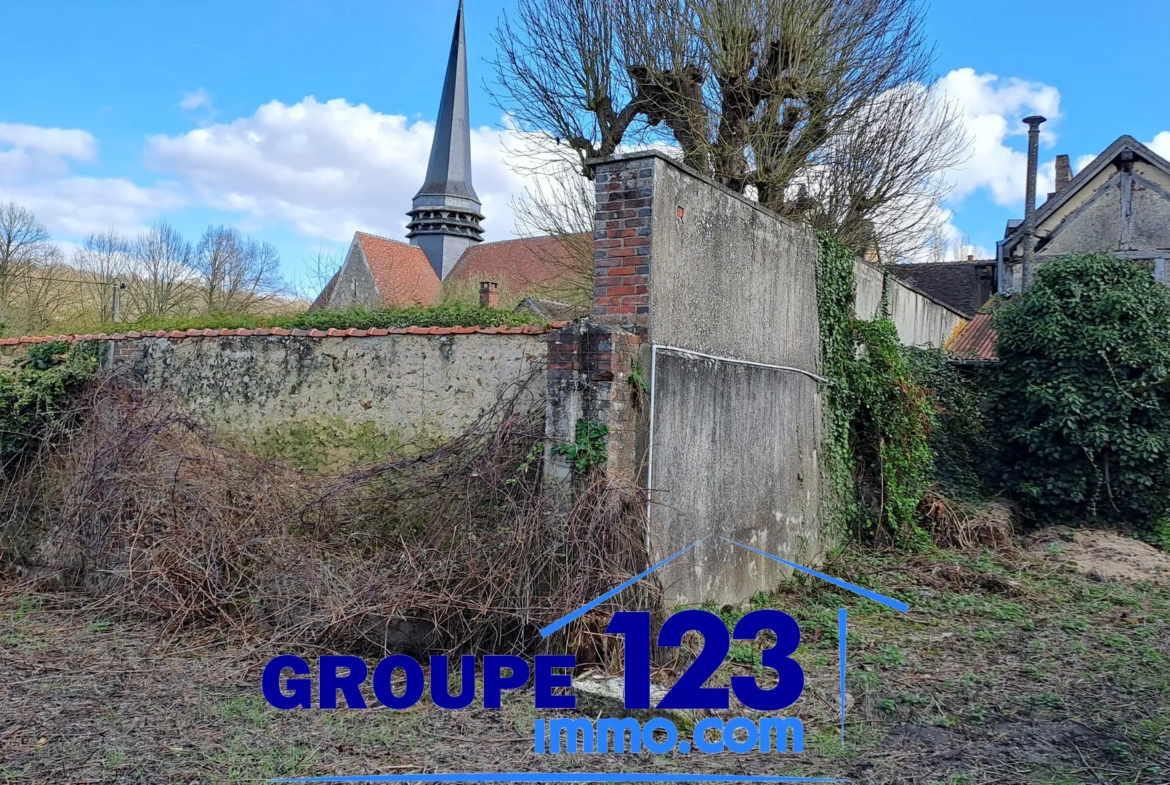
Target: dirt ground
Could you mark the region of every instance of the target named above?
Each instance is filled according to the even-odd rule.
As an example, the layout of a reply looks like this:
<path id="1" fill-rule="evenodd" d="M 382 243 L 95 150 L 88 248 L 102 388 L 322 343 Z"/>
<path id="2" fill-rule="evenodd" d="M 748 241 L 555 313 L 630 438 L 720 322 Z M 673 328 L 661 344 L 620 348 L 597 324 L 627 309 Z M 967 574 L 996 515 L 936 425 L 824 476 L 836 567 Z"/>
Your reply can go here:
<path id="1" fill-rule="evenodd" d="M 109 619 L 83 597 L 34 593 L 11 581 L 0 588 L 0 783 L 191 783 L 258 782 L 268 778 L 475 771 L 578 771 L 673 772 L 840 777 L 856 782 L 979 785 L 987 783 L 1169 783 L 1170 770 L 1170 587 L 1149 564 L 1120 573 L 1109 548 L 1131 550 L 1134 542 L 1058 532 L 1014 550 L 967 553 L 941 551 L 911 556 L 848 550 L 825 570 L 911 604 L 905 616 L 813 580 L 795 580 L 766 601 L 799 619 L 804 636 L 799 656 L 808 677 L 806 692 L 791 710 L 805 725 L 805 752 L 796 755 L 534 755 L 532 696 L 510 698 L 501 710 L 440 711 L 426 703 L 412 710 L 276 711 L 260 697 L 260 671 L 274 651 L 211 631 L 161 639 L 159 629 L 131 620 Z M 848 688 L 852 699 L 843 746 L 836 730 L 836 612 L 843 605 L 850 609 Z M 717 678 L 757 670 L 759 651 L 745 646 Z"/>

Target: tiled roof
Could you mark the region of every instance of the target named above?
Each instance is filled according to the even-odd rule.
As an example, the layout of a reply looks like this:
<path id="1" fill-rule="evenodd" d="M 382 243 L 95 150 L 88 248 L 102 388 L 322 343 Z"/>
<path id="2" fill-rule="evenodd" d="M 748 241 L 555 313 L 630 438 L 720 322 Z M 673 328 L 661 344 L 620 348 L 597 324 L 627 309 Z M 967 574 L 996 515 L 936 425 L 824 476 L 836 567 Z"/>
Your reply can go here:
<path id="1" fill-rule="evenodd" d="M 997 332 L 992 325 L 992 313 L 979 313 L 947 344 L 946 349 L 952 359 L 961 361 L 994 362 L 998 360 L 996 352 Z"/>
<path id="2" fill-rule="evenodd" d="M 538 335 L 566 326 L 569 322 L 557 321 L 546 326 L 536 325 L 485 327 L 424 327 L 349 329 L 310 330 L 277 328 L 193 329 L 182 331 L 130 331 L 123 333 L 78 334 L 51 336 L 26 336 L 11 338 L 0 338 L 0 346 L 43 343 L 58 341 L 68 342 L 97 340 L 114 341 L 148 338 L 169 338 L 173 339 L 209 337 L 260 336 L 283 336 L 316 338 L 331 337 L 378 337 L 390 335 L 450 335 L 483 334 Z"/>
<path id="3" fill-rule="evenodd" d="M 588 316 L 591 311 L 591 306 L 574 305 L 553 300 L 534 297 L 527 297 L 513 309 L 517 312 L 529 312 L 541 318 L 551 321 L 573 321 L 584 316 Z"/>
<path id="4" fill-rule="evenodd" d="M 992 279 L 980 277 L 988 266 L 994 267 L 997 262 L 993 259 L 962 262 L 950 262 L 915 264 L 891 264 L 886 268 L 900 280 L 969 317 L 975 314 L 993 292 Z"/>
<path id="5" fill-rule="evenodd" d="M 593 248 L 592 239 L 587 233 L 561 236 L 545 236 L 477 244 L 468 248 L 448 275 L 446 280 L 466 280 L 474 284 L 483 281 L 493 281 L 503 284 L 514 294 L 526 294 L 543 290 L 548 291 L 555 290 L 559 284 L 578 278 L 583 268 L 591 266 Z"/>
<path id="6" fill-rule="evenodd" d="M 415 305 L 433 305 L 437 299 L 441 283 L 422 249 L 409 244 L 357 231 L 356 236 L 366 257 L 382 298 L 388 307 L 407 307 Z"/>

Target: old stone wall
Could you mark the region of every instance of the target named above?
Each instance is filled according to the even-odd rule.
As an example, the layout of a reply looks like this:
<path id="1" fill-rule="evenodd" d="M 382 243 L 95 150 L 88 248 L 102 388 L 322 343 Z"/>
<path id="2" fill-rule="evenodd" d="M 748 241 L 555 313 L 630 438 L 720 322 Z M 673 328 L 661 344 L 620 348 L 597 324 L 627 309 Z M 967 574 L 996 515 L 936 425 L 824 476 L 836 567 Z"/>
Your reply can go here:
<path id="1" fill-rule="evenodd" d="M 855 298 L 855 313 L 858 318 L 873 319 L 881 307 L 883 292 L 887 298 L 890 316 L 897 329 L 900 342 L 909 346 L 941 348 L 966 324 L 966 318 L 961 314 L 903 283 L 893 276 L 886 275 L 882 269 L 859 259 L 854 264 Z"/>
<path id="2" fill-rule="evenodd" d="M 729 542 L 735 540 L 786 558 L 815 562 L 825 549 L 820 528 L 819 452 L 822 426 L 822 399 L 816 375 L 820 367 L 815 271 L 817 245 L 811 233 L 657 154 L 641 153 L 612 159 L 597 165 L 597 219 L 595 237 L 595 321 L 643 339 L 638 372 L 650 395 L 645 473 L 652 497 L 647 534 L 651 561 L 659 561 L 697 542 L 693 551 L 657 571 L 667 606 L 705 602 L 742 602 L 778 583 L 787 568 Z M 630 395 L 628 382 L 617 394 Z"/>
<path id="3" fill-rule="evenodd" d="M 525 395 L 543 398 L 546 348 L 539 328 L 515 328 L 506 333 L 458 328 L 409 328 L 421 334 L 387 334 L 346 337 L 340 330 L 338 335 L 218 335 L 199 337 L 139 337 L 113 341 L 112 364 L 126 367 L 147 389 L 175 395 L 183 409 L 221 430 L 278 452 L 298 449 L 297 441 L 345 441 L 360 438 L 392 450 L 403 445 L 426 449 L 460 434 L 514 385 L 526 386 Z"/>

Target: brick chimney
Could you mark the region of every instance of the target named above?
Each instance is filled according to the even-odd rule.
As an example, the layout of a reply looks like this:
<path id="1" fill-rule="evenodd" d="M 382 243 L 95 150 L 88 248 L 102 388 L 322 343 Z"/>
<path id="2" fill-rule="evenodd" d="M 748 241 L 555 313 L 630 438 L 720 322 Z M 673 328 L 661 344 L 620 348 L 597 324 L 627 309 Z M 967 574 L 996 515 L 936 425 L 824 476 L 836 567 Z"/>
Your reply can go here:
<path id="1" fill-rule="evenodd" d="M 1072 178 L 1070 159 L 1068 155 L 1057 155 L 1055 162 L 1055 192 L 1060 193 L 1068 184 Z"/>
<path id="2" fill-rule="evenodd" d="M 499 308 L 498 282 L 483 281 L 479 283 L 479 300 L 481 305 L 493 308 Z"/>
<path id="3" fill-rule="evenodd" d="M 973 254 L 968 254 L 967 257 L 967 261 L 970 262 L 974 261 L 975 258 Z"/>

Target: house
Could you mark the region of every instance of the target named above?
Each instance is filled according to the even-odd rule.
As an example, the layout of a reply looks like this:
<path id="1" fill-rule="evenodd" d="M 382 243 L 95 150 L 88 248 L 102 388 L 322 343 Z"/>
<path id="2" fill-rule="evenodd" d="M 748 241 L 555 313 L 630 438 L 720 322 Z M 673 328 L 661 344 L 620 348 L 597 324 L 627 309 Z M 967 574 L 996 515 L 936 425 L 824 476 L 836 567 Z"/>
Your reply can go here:
<path id="1" fill-rule="evenodd" d="M 972 256 L 965 262 L 949 262 L 891 265 L 886 269 L 902 282 L 925 293 L 969 318 L 973 317 L 996 291 L 996 260 L 975 260 Z"/>
<path id="2" fill-rule="evenodd" d="M 592 242 L 588 235 L 549 236 L 484 243 L 482 205 L 472 183 L 467 60 L 462 1 L 457 15 L 426 176 L 408 214 L 407 243 L 365 232 L 356 232 L 342 265 L 309 309 L 338 309 L 357 306 L 373 309 L 435 304 L 445 290 L 479 289 L 479 283 L 500 283 L 492 292 L 505 291 L 512 303 L 528 295 L 565 295 L 567 290 L 592 286 Z"/>
<path id="3" fill-rule="evenodd" d="M 1028 191 L 1024 219 L 1008 220 L 1003 239 L 997 242 L 996 259 L 955 263 L 890 265 L 888 269 L 900 279 L 973 318 L 947 345 L 947 352 L 958 362 L 994 362 L 996 337 L 990 314 L 986 313 L 992 292 L 1008 298 L 1024 290 L 1028 255 L 1034 270 L 1053 258 L 1077 252 L 1107 252 L 1126 259 L 1149 263 L 1156 278 L 1170 286 L 1165 264 L 1170 260 L 1170 163 L 1129 135 L 1121 136 L 1073 177 L 1068 155 L 1057 155 L 1055 189 L 1039 207 L 1034 206 L 1039 126 L 1045 118 L 1028 118 L 1029 127 Z"/>
<path id="4" fill-rule="evenodd" d="M 1124 258 L 1154 262 L 1155 276 L 1166 283 L 1165 262 L 1170 256 L 1170 163 L 1129 135 L 1119 138 L 1072 178 L 1068 155 L 1057 157 L 1055 190 L 1033 215 L 1036 264 L 1068 253 L 1106 251 Z M 999 293 L 1010 294 L 1022 290 L 1027 234 L 1026 220 L 1009 222 L 1004 239 L 997 243 Z"/>

